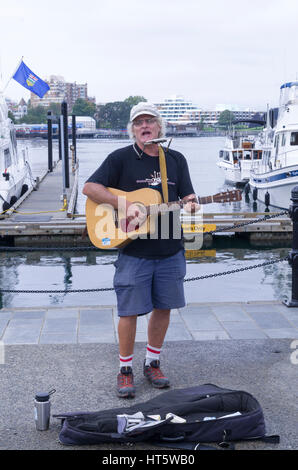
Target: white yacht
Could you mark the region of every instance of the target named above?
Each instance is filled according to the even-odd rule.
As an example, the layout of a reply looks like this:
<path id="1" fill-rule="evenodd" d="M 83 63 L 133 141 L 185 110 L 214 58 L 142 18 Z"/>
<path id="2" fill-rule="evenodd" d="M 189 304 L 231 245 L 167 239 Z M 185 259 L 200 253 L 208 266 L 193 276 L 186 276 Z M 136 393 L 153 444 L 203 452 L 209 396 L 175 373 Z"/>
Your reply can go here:
<path id="1" fill-rule="evenodd" d="M 291 190 L 298 185 L 298 81 L 283 84 L 280 89 L 280 99 L 276 123 L 267 124 L 264 134 L 263 155 L 262 164 L 256 168 L 252 168 L 249 184 L 251 189 L 255 194 L 254 198 L 269 205 L 280 208 L 289 208 L 291 195 Z"/>
<path id="2" fill-rule="evenodd" d="M 18 149 L 15 130 L 12 120 L 8 116 L 8 108 L 3 93 L 0 92 L 0 216 L 10 207 L 34 184 L 34 180 L 32 176 L 31 168 L 28 159 L 28 151 L 26 148 Z"/>
<path id="3" fill-rule="evenodd" d="M 249 135 L 245 136 L 238 133 L 234 129 L 227 135 L 224 147 L 219 151 L 219 155 L 217 164 L 221 169 L 224 175 L 225 181 L 237 185 L 244 185 L 249 181 L 252 165 L 256 166 L 260 165 L 262 158 L 262 144 L 259 136 Z"/>

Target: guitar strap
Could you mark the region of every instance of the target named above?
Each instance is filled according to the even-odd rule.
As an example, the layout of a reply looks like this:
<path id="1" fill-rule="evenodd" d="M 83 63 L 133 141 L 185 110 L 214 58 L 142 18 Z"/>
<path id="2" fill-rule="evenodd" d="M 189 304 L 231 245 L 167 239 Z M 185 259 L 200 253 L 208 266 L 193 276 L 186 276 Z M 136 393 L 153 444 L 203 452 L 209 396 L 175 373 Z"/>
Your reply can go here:
<path id="1" fill-rule="evenodd" d="M 166 163 L 165 154 L 163 149 L 161 145 L 158 146 L 159 150 L 159 162 L 161 178 L 162 186 L 163 199 L 166 204 L 168 201 L 168 193 L 167 174 Z"/>

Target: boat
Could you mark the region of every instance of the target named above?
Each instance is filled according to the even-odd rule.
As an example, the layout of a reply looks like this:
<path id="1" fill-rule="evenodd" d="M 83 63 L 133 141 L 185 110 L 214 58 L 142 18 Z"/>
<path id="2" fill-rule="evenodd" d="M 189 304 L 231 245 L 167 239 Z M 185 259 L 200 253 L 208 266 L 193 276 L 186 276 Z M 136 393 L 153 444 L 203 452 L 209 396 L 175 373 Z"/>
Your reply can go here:
<path id="1" fill-rule="evenodd" d="M 229 132 L 226 137 L 225 143 L 223 147 L 219 152 L 217 165 L 222 170 L 226 182 L 235 185 L 245 185 L 250 180 L 250 173 L 252 166 L 256 167 L 261 164 L 262 158 L 262 141 L 260 135 L 262 134 L 254 135 L 244 135 L 237 131 L 233 128 Z"/>
<path id="2" fill-rule="evenodd" d="M 0 92 L 0 215 L 2 215 L 12 206 L 16 203 L 18 199 L 26 193 L 35 183 L 28 158 L 28 148 L 18 146 L 16 138 L 16 133 L 14 125 L 12 121 L 8 116 L 8 108 L 3 93 Z"/>
<path id="3" fill-rule="evenodd" d="M 298 81 L 284 83 L 280 88 L 280 94 L 279 107 L 275 108 L 276 112 L 276 119 L 267 119 L 267 125 L 264 131 L 263 156 L 261 165 L 252 168 L 249 185 L 255 200 L 263 202 L 267 206 L 271 206 L 283 209 L 288 209 L 290 205 L 291 192 L 294 187 L 298 185 Z"/>

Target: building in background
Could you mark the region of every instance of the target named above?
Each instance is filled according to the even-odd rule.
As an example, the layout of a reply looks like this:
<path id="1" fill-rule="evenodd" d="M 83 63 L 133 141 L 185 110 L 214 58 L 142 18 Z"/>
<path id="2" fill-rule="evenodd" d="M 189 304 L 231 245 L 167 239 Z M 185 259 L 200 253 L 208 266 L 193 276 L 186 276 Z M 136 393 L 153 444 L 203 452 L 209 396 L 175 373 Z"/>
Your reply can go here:
<path id="1" fill-rule="evenodd" d="M 6 101 L 8 109 L 11 111 L 15 119 L 19 119 L 27 115 L 28 110 L 28 106 L 25 100 L 22 98 L 19 103 L 17 103 L 7 98 L 6 97 Z"/>
<path id="2" fill-rule="evenodd" d="M 217 105 L 214 110 L 207 110 L 200 108 L 189 100 L 185 100 L 182 96 L 175 95 L 154 104 L 159 110 L 161 115 L 170 126 L 195 126 L 201 123 L 212 125 L 216 125 L 219 119 L 221 112 L 227 109 L 233 113 L 235 120 L 246 119 L 251 119 L 258 111 L 248 109 L 246 110 L 241 110 L 237 107 L 230 105 Z"/>
<path id="3" fill-rule="evenodd" d="M 202 110 L 196 106 L 190 101 L 184 99 L 182 96 L 175 95 L 168 98 L 164 99 L 164 101 L 156 103 L 155 104 L 159 111 L 163 119 L 168 123 L 174 125 L 192 124 L 200 122 L 200 114 Z"/>
<path id="4" fill-rule="evenodd" d="M 66 100 L 68 107 L 68 109 L 71 110 L 76 100 L 80 98 L 87 101 L 95 102 L 95 98 L 88 98 L 87 83 L 83 84 L 71 83 L 65 81 L 64 77 L 60 76 L 52 75 L 46 82 L 50 87 L 50 89 L 42 99 L 35 94 L 31 93 L 30 101 L 32 107 L 42 106 L 47 107 L 54 103 L 61 103 Z"/>

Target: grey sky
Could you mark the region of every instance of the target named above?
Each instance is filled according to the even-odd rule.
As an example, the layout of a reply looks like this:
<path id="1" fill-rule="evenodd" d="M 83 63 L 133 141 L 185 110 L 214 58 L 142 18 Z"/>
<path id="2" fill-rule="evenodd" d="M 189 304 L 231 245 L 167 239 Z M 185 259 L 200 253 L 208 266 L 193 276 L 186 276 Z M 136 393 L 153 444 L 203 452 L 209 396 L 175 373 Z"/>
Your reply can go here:
<path id="1" fill-rule="evenodd" d="M 298 79 L 298 0 L 292 0 L 244 0 L 125 0 L 51 0 L 48 5 L 44 2 L 26 2 L 19 0 L 12 0 L 1 6 L 0 51 L 3 84 L 7 82 L 23 55 L 25 64 L 42 78 L 52 75 L 62 75 L 68 81 L 88 84 L 88 93 L 99 102 L 122 100 L 131 95 L 142 95 L 151 101 L 157 101 L 174 94 L 179 94 L 190 99 L 203 108 L 210 109 L 221 103 L 261 109 L 278 104 L 279 90 L 282 83 Z M 12 80 L 6 90 L 6 96 L 18 100 L 22 97 L 29 99 L 29 92 Z"/>

